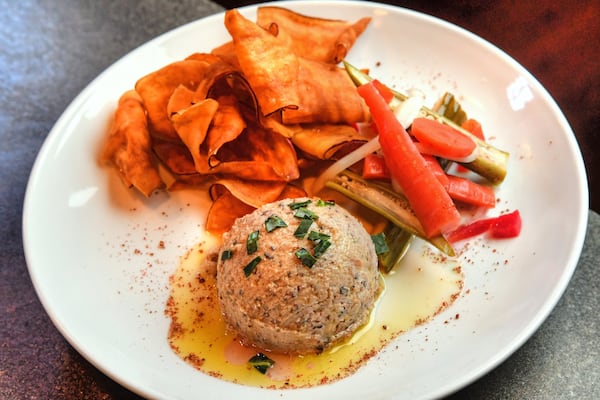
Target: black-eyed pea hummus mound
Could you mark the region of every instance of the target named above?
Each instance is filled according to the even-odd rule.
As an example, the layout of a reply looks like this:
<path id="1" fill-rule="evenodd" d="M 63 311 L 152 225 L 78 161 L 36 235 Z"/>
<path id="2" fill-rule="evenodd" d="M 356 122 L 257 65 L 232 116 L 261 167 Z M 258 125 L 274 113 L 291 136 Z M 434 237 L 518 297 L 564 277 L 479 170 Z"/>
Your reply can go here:
<path id="1" fill-rule="evenodd" d="M 335 204 L 314 198 L 285 199 L 268 204 L 237 220 L 230 231 L 224 234 L 217 267 L 217 291 L 224 319 L 230 328 L 237 332 L 245 344 L 258 346 L 263 349 L 287 353 L 318 353 L 350 336 L 367 321 L 380 291 L 380 281 L 375 250 L 370 236 L 359 221 L 343 208 Z"/>

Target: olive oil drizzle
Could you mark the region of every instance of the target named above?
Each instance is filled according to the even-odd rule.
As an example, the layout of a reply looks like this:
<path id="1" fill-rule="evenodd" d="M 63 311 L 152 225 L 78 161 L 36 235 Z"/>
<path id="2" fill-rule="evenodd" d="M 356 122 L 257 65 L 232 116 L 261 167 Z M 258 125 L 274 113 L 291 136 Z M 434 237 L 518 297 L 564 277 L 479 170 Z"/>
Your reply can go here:
<path id="1" fill-rule="evenodd" d="M 368 322 L 363 326 L 348 340 L 317 355 L 294 355 L 276 354 L 267 350 L 244 345 L 236 335 L 227 329 L 221 315 L 216 293 L 215 261 L 220 239 L 206 234 L 203 242 L 192 249 L 182 258 L 179 266 L 171 278 L 171 293 L 166 312 L 171 318 L 169 342 L 176 354 L 202 372 L 230 382 L 265 388 L 292 388 L 313 386 L 342 379 L 353 373 L 394 338 L 421 323 L 425 322 L 451 304 L 460 293 L 464 277 L 456 260 L 438 260 L 427 254 L 426 247 L 413 246 L 399 268 L 382 278 L 385 287 L 380 296 Z M 275 362 L 263 375 L 253 367 L 248 361 L 259 352 Z"/>

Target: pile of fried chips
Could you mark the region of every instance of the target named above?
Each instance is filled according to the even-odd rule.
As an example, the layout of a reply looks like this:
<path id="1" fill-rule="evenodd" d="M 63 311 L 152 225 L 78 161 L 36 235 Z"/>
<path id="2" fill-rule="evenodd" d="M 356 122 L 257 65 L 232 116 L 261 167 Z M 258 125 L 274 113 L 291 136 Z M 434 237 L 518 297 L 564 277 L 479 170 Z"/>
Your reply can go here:
<path id="1" fill-rule="evenodd" d="M 225 26 L 233 39 L 207 53 L 195 53 L 182 60 L 174 62 L 139 79 L 132 90 L 125 92 L 119 100 L 102 158 L 116 167 L 124 183 L 149 196 L 157 190 L 170 190 L 207 185 L 213 202 L 206 225 L 207 230 L 217 233 L 227 231 L 235 219 L 257 207 L 280 198 L 300 197 L 306 194 L 297 183 L 300 176 L 299 159 L 332 160 L 368 140 L 355 129 L 354 124 L 370 120 L 369 111 L 346 72 L 338 65 L 370 22 L 368 17 L 355 22 L 308 17 L 280 7 L 258 7 L 256 22 L 252 22 L 235 9 L 225 12 Z"/>

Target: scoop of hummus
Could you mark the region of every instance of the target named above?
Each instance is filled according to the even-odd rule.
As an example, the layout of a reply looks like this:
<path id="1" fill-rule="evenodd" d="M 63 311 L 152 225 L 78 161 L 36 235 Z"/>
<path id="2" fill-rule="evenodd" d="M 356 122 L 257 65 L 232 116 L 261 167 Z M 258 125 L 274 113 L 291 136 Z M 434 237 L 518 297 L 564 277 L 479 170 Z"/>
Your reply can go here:
<path id="1" fill-rule="evenodd" d="M 380 290 L 381 283 L 375 250 L 370 236 L 359 221 L 343 208 L 333 203 L 312 198 L 282 200 L 265 205 L 235 222 L 230 231 L 224 234 L 217 266 L 217 292 L 223 316 L 230 329 L 234 330 L 246 344 L 278 352 L 302 354 L 319 353 L 350 336 L 362 325 L 367 322 Z"/>

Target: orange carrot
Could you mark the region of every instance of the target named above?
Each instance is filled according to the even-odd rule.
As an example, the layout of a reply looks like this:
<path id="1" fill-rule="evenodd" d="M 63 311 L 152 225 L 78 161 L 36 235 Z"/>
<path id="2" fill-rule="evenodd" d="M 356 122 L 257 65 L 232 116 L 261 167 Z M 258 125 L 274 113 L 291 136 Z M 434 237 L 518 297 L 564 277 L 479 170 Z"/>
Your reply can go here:
<path id="1" fill-rule="evenodd" d="M 441 166 L 439 162 L 436 157 L 425 154 L 421 154 L 430 169 L 443 186 L 444 186 L 446 189 L 449 183 L 448 176 Z"/>
<path id="2" fill-rule="evenodd" d="M 418 147 L 422 153 L 438 156 L 446 159 L 460 162 L 467 161 L 471 161 L 475 156 L 477 145 L 472 139 L 461 133 L 449 126 L 432 119 L 419 117 L 414 119 L 410 129 L 411 135 L 415 137 L 419 142 Z"/>
<path id="3" fill-rule="evenodd" d="M 379 139 L 388 169 L 403 191 L 421 224 L 427 237 L 432 237 L 455 229 L 460 223 L 460 216 L 452 200 L 445 189 L 432 172 L 409 136 L 374 85 L 370 82 L 360 86 L 357 91 L 365 100 L 368 106 L 379 133 Z"/>

